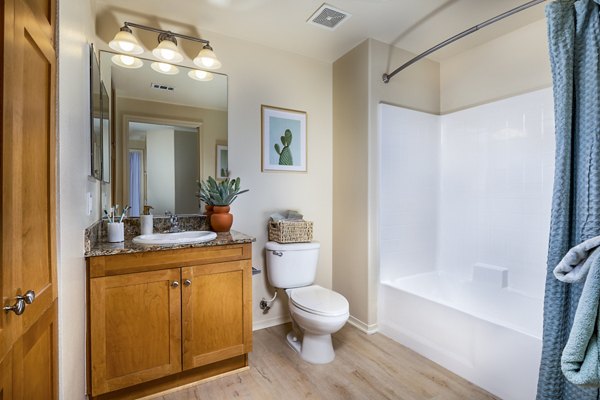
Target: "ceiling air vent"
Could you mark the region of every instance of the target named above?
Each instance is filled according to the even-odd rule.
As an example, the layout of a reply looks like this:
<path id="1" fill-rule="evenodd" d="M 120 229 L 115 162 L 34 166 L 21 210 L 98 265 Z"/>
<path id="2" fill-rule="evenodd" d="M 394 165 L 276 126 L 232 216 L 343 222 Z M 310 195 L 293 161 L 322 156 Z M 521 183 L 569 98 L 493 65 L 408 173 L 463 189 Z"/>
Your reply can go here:
<path id="1" fill-rule="evenodd" d="M 307 21 L 307 23 L 320 26 L 328 29 L 333 30 L 339 26 L 343 22 L 351 17 L 351 15 L 341 10 L 324 3 Z"/>
<path id="2" fill-rule="evenodd" d="M 161 90 L 173 92 L 174 91 L 174 87 L 163 84 L 155 83 L 151 83 L 151 88 Z"/>

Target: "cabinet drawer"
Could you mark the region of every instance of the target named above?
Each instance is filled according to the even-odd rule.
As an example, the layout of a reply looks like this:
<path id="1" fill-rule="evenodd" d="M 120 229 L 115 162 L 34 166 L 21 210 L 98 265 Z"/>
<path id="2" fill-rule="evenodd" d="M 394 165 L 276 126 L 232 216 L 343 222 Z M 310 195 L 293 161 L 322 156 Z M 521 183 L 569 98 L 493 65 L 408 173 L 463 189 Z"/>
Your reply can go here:
<path id="1" fill-rule="evenodd" d="M 221 246 L 212 246 L 196 248 L 188 248 L 145 252 L 94 257 L 88 258 L 89 274 L 90 278 L 131 273 L 141 271 L 168 269 L 168 268 L 208 264 L 218 262 L 230 261 L 246 259 L 251 259 L 251 244 L 244 244 Z"/>

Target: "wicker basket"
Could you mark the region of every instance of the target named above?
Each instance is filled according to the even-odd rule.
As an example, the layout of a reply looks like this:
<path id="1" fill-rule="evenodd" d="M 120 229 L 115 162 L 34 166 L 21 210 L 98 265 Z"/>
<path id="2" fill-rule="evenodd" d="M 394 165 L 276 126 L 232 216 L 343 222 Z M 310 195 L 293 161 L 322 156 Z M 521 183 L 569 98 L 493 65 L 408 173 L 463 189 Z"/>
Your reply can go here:
<path id="1" fill-rule="evenodd" d="M 313 233 L 313 222 L 300 220 L 302 221 L 284 221 L 270 222 L 268 225 L 268 237 L 270 241 L 274 241 L 280 243 L 291 243 L 308 242 L 312 241 Z"/>

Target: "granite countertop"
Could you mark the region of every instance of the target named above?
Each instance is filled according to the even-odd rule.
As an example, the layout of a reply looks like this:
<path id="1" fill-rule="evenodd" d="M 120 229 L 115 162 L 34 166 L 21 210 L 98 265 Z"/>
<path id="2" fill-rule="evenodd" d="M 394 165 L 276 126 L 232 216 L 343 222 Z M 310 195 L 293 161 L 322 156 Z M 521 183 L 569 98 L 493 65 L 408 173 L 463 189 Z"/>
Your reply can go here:
<path id="1" fill-rule="evenodd" d="M 159 251 L 186 248 L 194 248 L 249 243 L 254 242 L 255 238 L 233 230 L 225 233 L 217 233 L 217 238 L 211 241 L 207 242 L 187 244 L 161 245 L 146 245 L 133 243 L 132 239 L 127 239 L 123 242 L 117 243 L 99 242 L 94 245 L 85 253 L 85 257 L 106 256 L 111 255 L 133 253 L 137 253 L 153 251 Z"/>
<path id="2" fill-rule="evenodd" d="M 106 239 L 106 221 L 98 221 L 85 230 L 84 241 L 84 246 L 85 250 L 84 257 L 92 257 L 122 254 L 169 250 L 185 248 L 192 248 L 207 247 L 248 243 L 254 242 L 255 238 L 233 230 L 229 232 L 221 233 L 217 233 L 217 238 L 211 241 L 199 243 L 164 245 L 152 245 L 136 244 L 131 240 L 136 236 L 140 234 L 139 222 L 139 218 L 128 218 L 123 221 L 125 225 L 125 238 L 124 242 L 116 243 L 109 243 Z M 180 216 L 180 227 L 183 231 L 202 230 L 211 230 L 208 222 L 205 216 L 201 215 Z M 168 226 L 168 219 L 163 217 L 154 217 L 154 232 L 163 232 Z"/>

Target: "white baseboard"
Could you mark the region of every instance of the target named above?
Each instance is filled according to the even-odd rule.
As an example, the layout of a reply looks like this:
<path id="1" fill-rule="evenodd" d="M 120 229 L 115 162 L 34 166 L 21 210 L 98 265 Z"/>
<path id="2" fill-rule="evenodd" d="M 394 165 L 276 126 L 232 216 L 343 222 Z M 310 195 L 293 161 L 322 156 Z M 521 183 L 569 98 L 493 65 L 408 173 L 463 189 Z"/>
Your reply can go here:
<path id="1" fill-rule="evenodd" d="M 369 335 L 376 333 L 378 331 L 378 327 L 377 324 L 373 324 L 369 325 L 358 319 L 352 316 L 350 316 L 348 322 L 351 325 L 357 328 L 363 332 Z"/>
<path id="2" fill-rule="evenodd" d="M 253 331 L 262 329 L 287 323 L 291 321 L 289 314 L 283 316 L 278 316 L 253 322 Z"/>
<path id="3" fill-rule="evenodd" d="M 281 325 L 286 323 L 291 322 L 290 315 L 284 316 L 279 316 L 267 319 L 262 319 L 258 321 L 253 322 L 253 331 L 268 328 L 274 326 Z M 373 324 L 369 325 L 354 317 L 350 315 L 348 322 L 351 325 L 355 327 L 365 333 L 370 335 L 375 333 L 379 330 L 377 324 Z"/>

